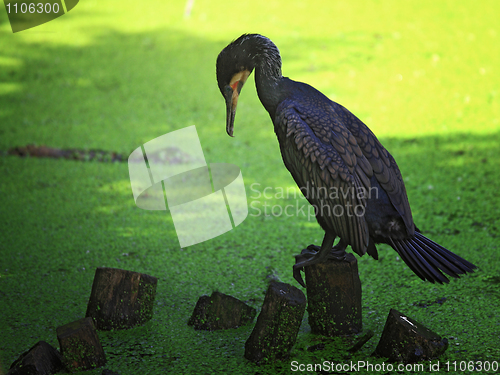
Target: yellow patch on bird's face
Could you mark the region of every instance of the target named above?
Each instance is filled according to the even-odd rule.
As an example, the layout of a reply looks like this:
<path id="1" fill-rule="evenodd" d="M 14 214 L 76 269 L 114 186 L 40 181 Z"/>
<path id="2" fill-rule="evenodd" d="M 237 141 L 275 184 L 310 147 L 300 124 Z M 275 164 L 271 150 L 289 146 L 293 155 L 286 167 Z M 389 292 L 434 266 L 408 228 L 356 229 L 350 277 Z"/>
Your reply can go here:
<path id="1" fill-rule="evenodd" d="M 233 91 L 232 96 L 231 103 L 231 107 L 234 112 L 236 109 L 237 104 L 240 91 L 247 79 L 251 72 L 248 70 L 243 70 L 233 75 L 233 76 L 229 84 Z"/>
<path id="2" fill-rule="evenodd" d="M 232 96 L 231 101 L 231 107 L 234 112 L 236 110 L 239 94 L 237 89 L 236 88 L 239 82 L 240 81 L 235 81 L 231 87 L 233 88 Z"/>
<path id="3" fill-rule="evenodd" d="M 250 74 L 250 71 L 248 70 L 243 70 L 233 75 L 233 76 L 229 84 L 233 90 L 236 90 L 238 86 L 238 85 L 241 81 L 242 84 L 241 87 L 245 83 L 247 79 Z"/>

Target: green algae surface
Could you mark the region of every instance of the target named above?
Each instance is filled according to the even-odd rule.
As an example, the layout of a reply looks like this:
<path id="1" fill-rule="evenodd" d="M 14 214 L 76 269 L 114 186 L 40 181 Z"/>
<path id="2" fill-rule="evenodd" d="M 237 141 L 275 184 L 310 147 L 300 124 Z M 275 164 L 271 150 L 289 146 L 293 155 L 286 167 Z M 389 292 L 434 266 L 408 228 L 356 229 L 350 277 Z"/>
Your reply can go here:
<path id="1" fill-rule="evenodd" d="M 500 205 L 498 156 L 500 152 L 500 54 L 499 2 L 495 1 L 352 1 L 346 2 L 254 1 L 242 8 L 220 1 L 195 1 L 188 10 L 184 1 L 161 2 L 81 1 L 70 13 L 39 27 L 13 34 L 5 12 L 0 5 L 0 151 L 30 143 L 60 148 L 101 149 L 125 154 L 162 134 L 196 124 L 207 163 L 233 163 L 241 167 L 249 204 L 249 217 L 235 229 L 216 238 L 181 250 L 170 213 L 141 210 L 134 205 L 126 163 L 106 163 L 0 156 L 0 373 L 5 373 L 17 357 L 41 339 L 58 348 L 55 328 L 84 317 L 96 267 L 115 267 L 149 274 L 159 279 L 152 320 L 128 331 L 98 332 L 109 363 L 104 367 L 121 374 L 261 374 L 318 373 L 308 364 L 366 362 L 381 366 L 384 360 L 370 357 L 378 342 L 390 308 L 397 309 L 449 340 L 449 348 L 439 360 L 440 370 L 461 373 L 460 366 L 500 362 Z M 376 335 L 356 354 L 347 354 L 350 345 L 341 339 L 326 339 L 311 334 L 306 314 L 289 361 L 259 367 L 244 359 L 244 345 L 255 323 L 222 332 L 196 331 L 186 324 L 199 297 L 217 290 L 240 299 L 260 311 L 269 280 L 276 279 L 298 286 L 292 276 L 293 255 L 311 243 L 320 244 L 323 235 L 283 164 L 269 117 L 258 100 L 251 76 L 241 94 L 233 139 L 225 134 L 225 106 L 215 80 L 215 58 L 223 47 L 244 32 L 258 32 L 271 38 L 281 50 L 284 75 L 313 85 L 363 119 L 398 162 L 404 178 L 415 221 L 424 234 L 478 266 L 478 271 L 442 286 L 419 280 L 388 246 L 379 246 L 379 262 L 367 257 L 357 258 L 363 293 L 363 327 Z M 399 373 L 435 373 L 436 360 L 422 368 L 404 369 Z M 357 367 L 356 373 L 376 372 Z M 101 374 L 101 368 L 84 373 Z"/>

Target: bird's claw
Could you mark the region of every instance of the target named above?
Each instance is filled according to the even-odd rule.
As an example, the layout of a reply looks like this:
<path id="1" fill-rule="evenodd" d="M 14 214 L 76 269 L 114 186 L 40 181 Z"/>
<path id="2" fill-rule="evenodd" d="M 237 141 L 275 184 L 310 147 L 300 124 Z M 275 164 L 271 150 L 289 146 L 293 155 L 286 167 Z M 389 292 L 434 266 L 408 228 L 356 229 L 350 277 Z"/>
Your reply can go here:
<path id="1" fill-rule="evenodd" d="M 324 259 L 318 259 L 318 254 L 321 248 L 315 245 L 309 245 L 307 248 L 302 250 L 300 254 L 296 255 L 295 256 L 296 261 L 293 267 L 293 277 L 299 284 L 305 288 L 306 285 L 302 277 L 301 271 L 304 271 L 304 267 L 314 264 L 318 263 Z M 345 247 L 340 247 L 334 246 L 328 254 L 327 259 L 338 261 L 344 261 L 346 256 Z"/>
<path id="2" fill-rule="evenodd" d="M 301 274 L 301 270 L 303 270 L 303 267 L 295 267 L 295 264 L 293 267 L 293 276 L 296 281 L 303 287 L 306 288 L 306 286 L 304 282 Z"/>
<path id="3" fill-rule="evenodd" d="M 345 248 L 341 248 L 333 247 L 330 253 L 328 254 L 327 259 L 331 260 L 340 261 L 344 261 L 346 257 L 347 253 L 345 252 Z"/>
<path id="4" fill-rule="evenodd" d="M 302 250 L 300 254 L 296 255 L 295 254 L 296 262 L 293 268 L 293 277 L 301 286 L 305 288 L 307 286 L 303 280 L 301 272 L 307 264 L 305 264 L 313 258 L 319 251 L 320 247 L 315 245 L 309 245 L 307 248 Z"/>

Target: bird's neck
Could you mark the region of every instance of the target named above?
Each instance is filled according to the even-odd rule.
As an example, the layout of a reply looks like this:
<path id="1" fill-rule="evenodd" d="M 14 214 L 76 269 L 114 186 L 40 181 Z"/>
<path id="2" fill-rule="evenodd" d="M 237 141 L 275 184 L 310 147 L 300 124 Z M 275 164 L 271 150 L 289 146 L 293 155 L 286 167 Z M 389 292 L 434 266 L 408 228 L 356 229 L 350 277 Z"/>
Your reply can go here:
<path id="1" fill-rule="evenodd" d="M 260 101 L 273 119 L 277 106 L 281 99 L 283 77 L 281 71 L 281 59 L 278 52 L 277 54 L 268 53 L 258 56 L 255 67 L 255 79 L 257 91 Z"/>
<path id="2" fill-rule="evenodd" d="M 280 83 L 282 78 L 280 73 L 280 77 L 273 76 L 269 76 L 267 71 L 264 71 L 256 67 L 255 78 L 256 83 L 257 93 L 261 102 L 265 108 L 271 115 L 273 118 L 277 106 L 279 102 Z"/>

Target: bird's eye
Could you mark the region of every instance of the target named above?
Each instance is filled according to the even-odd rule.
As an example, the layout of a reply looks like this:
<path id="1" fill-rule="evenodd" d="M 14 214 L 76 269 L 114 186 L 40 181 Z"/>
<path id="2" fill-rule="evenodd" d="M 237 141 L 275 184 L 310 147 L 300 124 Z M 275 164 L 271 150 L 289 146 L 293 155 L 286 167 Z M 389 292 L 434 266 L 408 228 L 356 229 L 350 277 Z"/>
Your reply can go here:
<path id="1" fill-rule="evenodd" d="M 228 84 L 225 88 L 226 93 L 232 93 L 233 90 Z"/>

